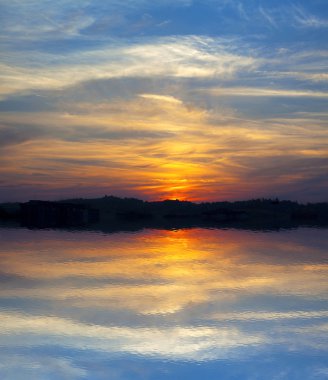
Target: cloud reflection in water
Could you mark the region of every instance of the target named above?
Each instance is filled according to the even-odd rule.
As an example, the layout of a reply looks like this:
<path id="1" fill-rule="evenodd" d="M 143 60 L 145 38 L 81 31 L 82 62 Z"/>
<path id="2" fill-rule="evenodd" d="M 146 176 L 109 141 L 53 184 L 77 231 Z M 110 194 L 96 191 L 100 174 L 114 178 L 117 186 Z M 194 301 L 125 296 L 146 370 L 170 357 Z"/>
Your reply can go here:
<path id="1" fill-rule="evenodd" d="M 28 372 L 28 357 L 37 356 L 40 364 L 42 360 L 58 360 L 71 374 L 69 378 L 103 378 L 92 374 L 92 370 L 78 365 L 82 352 L 89 352 L 92 358 L 102 355 L 108 360 L 139 358 L 146 369 L 151 359 L 172 363 L 177 362 L 200 363 L 203 369 L 218 359 L 222 363 L 234 362 L 237 369 L 257 358 L 280 355 L 280 359 L 292 353 L 313 358 L 327 353 L 327 343 L 323 338 L 328 331 L 327 282 L 328 266 L 326 252 L 325 231 L 305 229 L 296 231 L 262 234 L 237 231 L 216 231 L 195 229 L 179 231 L 145 231 L 134 234 L 99 235 L 94 233 L 80 232 L 73 233 L 52 231 L 2 230 L 0 293 L 1 305 L 0 321 L 2 328 L 0 334 L 1 347 L 5 355 L 9 355 L 0 369 L 4 375 L 19 355 L 22 367 Z M 33 378 L 42 379 L 40 370 Z"/>

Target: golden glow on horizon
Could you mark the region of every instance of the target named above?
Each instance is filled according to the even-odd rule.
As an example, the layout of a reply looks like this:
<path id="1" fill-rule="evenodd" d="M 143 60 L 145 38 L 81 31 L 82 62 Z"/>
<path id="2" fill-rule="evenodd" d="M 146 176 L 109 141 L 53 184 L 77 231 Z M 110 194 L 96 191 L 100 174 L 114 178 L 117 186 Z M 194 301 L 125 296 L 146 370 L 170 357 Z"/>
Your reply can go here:
<path id="1" fill-rule="evenodd" d="M 269 194 L 281 186 L 289 186 L 303 180 L 309 173 L 303 169 L 301 158 L 314 158 L 324 154 L 324 130 L 316 136 L 306 129 L 299 131 L 297 140 L 282 126 L 267 124 L 265 130 L 259 122 L 233 119 L 230 112 L 214 115 L 203 109 L 184 104 L 181 100 L 170 96 L 151 94 L 142 94 L 133 100 L 126 101 L 118 100 L 105 104 L 75 104 L 70 113 L 6 114 L 3 119 L 8 123 L 16 122 L 33 124 L 43 128 L 45 119 L 49 122 L 43 139 L 27 141 L 19 145 L 8 146 L 2 164 L 3 182 L 10 184 L 17 182 L 21 186 L 39 187 L 41 191 L 51 190 L 55 193 L 66 188 L 75 187 L 73 196 L 81 196 L 78 189 L 86 189 L 89 194 L 133 194 L 139 197 L 152 200 L 175 199 L 197 201 L 250 198 L 258 191 Z M 289 161 L 282 160 L 280 171 L 273 175 L 268 168 L 275 165 L 280 156 L 291 156 Z M 289 165 L 295 165 L 294 175 L 282 169 L 287 161 Z M 315 150 L 311 148 L 318 140 L 322 136 L 321 145 Z M 59 136 L 66 136 L 66 140 L 61 140 Z M 90 139 L 94 135 L 100 137 Z"/>

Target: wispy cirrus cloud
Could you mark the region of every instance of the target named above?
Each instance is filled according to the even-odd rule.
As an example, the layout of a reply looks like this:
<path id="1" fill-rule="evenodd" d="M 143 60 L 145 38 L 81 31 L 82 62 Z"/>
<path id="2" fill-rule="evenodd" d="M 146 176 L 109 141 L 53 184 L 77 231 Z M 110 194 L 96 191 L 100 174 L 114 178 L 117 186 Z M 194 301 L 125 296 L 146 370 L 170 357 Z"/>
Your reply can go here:
<path id="1" fill-rule="evenodd" d="M 223 88 L 214 88 L 200 89 L 196 91 L 201 91 L 206 92 L 213 95 L 220 96 L 229 96 L 264 97 L 291 97 L 295 98 L 299 97 L 314 98 L 328 98 L 328 92 L 316 91 L 310 91 L 287 89 L 262 88 L 248 87 L 231 87 L 227 88 L 221 87 Z"/>
<path id="2" fill-rule="evenodd" d="M 311 14 L 311 12 L 307 11 L 302 7 L 301 6 L 293 5 L 292 10 L 294 19 L 297 25 L 304 28 L 327 28 L 328 26 L 328 19 L 325 19 L 315 15 Z"/>
<path id="3" fill-rule="evenodd" d="M 153 39 L 126 44 L 115 44 L 99 50 L 93 50 L 84 52 L 64 54 L 59 57 L 55 54 L 43 53 L 31 54 L 31 63 L 26 65 L 22 55 L 16 54 L 12 55 L 8 62 L 4 62 L 1 67 L 4 84 L 2 94 L 8 94 L 26 90 L 59 88 L 75 84 L 84 81 L 100 79 L 132 77 L 163 77 L 186 78 L 201 78 L 218 77 L 222 79 L 231 78 L 241 70 L 252 70 L 258 65 L 257 58 L 243 54 L 238 54 L 235 49 L 231 49 L 226 42 L 207 37 L 188 36 Z"/>
<path id="4" fill-rule="evenodd" d="M 270 26 L 274 28 L 278 28 L 278 24 L 274 16 L 275 15 L 272 15 L 271 11 L 260 6 L 258 10 L 259 12 L 259 13 Z"/>
<path id="5" fill-rule="evenodd" d="M 83 0 L 78 2 L 70 0 L 60 0 L 55 2 L 38 0 L 34 1 L 22 2 L 18 0 L 12 1 L 4 0 L 2 3 L 2 23 L 0 29 L 2 33 L 2 42 L 6 43 L 7 38 L 16 41 L 24 41 L 28 43 L 39 41 L 79 39 L 87 39 L 96 34 L 99 39 L 105 39 L 111 35 L 111 31 L 120 28 L 127 29 L 131 34 L 146 27 L 152 17 L 148 12 L 163 6 L 187 7 L 193 4 L 191 0 L 160 1 L 154 2 L 147 0 L 131 0 L 122 2 L 114 0 L 104 2 L 99 0 L 96 0 L 91 3 L 87 0 Z M 163 23 L 163 20 L 154 20 L 154 24 Z M 120 34 L 125 34 L 124 31 Z M 104 33 L 101 37 L 101 32 Z"/>
<path id="6" fill-rule="evenodd" d="M 272 28 L 276 29 L 281 28 L 292 25 L 293 27 L 300 28 L 315 28 L 313 29 L 328 28 L 328 18 L 323 18 L 319 13 L 319 15 L 312 13 L 312 11 L 300 5 L 295 4 L 289 5 L 282 5 L 278 3 L 277 5 L 269 7 L 259 6 L 257 10 L 260 17 Z M 292 23 L 290 24 L 291 19 Z"/>

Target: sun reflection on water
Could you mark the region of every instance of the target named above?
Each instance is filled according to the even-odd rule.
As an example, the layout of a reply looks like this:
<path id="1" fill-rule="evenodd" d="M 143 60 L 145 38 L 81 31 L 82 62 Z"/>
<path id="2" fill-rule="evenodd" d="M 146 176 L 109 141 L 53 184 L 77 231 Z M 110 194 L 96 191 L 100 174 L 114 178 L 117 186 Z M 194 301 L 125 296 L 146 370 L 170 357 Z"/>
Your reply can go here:
<path id="1" fill-rule="evenodd" d="M 310 231 L 314 238 L 306 240 L 307 231 L 261 234 L 237 231 L 192 230 L 150 231 L 104 235 L 83 232 L 75 233 L 48 231 L 9 230 L 2 232 L 3 242 L 0 252 L 2 286 L 0 290 L 1 307 L 0 318 L 2 329 L 0 334 L 1 348 L 14 350 L 24 346 L 31 354 L 40 347 L 51 346 L 69 350 L 71 359 L 82 349 L 94 353 L 101 352 L 111 357 L 122 354 L 171 361 L 206 362 L 217 360 L 235 360 L 260 354 L 277 346 L 281 351 L 296 350 L 304 354 L 309 347 L 326 353 L 327 348 L 320 337 L 327 332 L 328 309 L 327 304 L 328 284 L 326 280 L 328 272 L 324 235 L 322 231 Z"/>

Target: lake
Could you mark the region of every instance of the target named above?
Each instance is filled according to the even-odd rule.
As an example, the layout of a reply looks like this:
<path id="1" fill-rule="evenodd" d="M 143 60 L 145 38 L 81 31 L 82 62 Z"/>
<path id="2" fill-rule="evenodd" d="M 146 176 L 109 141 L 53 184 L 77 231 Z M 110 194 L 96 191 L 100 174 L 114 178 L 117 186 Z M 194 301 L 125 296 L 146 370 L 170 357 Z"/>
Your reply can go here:
<path id="1" fill-rule="evenodd" d="M 256 232 L 237 230 L 190 229 L 182 230 L 145 230 L 137 232 L 107 234 L 87 231 L 31 230 L 26 229 L 2 228 L 0 232 L 1 245 L 0 250 L 0 379 L 5 380 L 59 380 L 63 379 L 112 380 L 217 379 L 287 380 L 328 379 L 328 229 L 303 228 L 276 232 Z"/>

